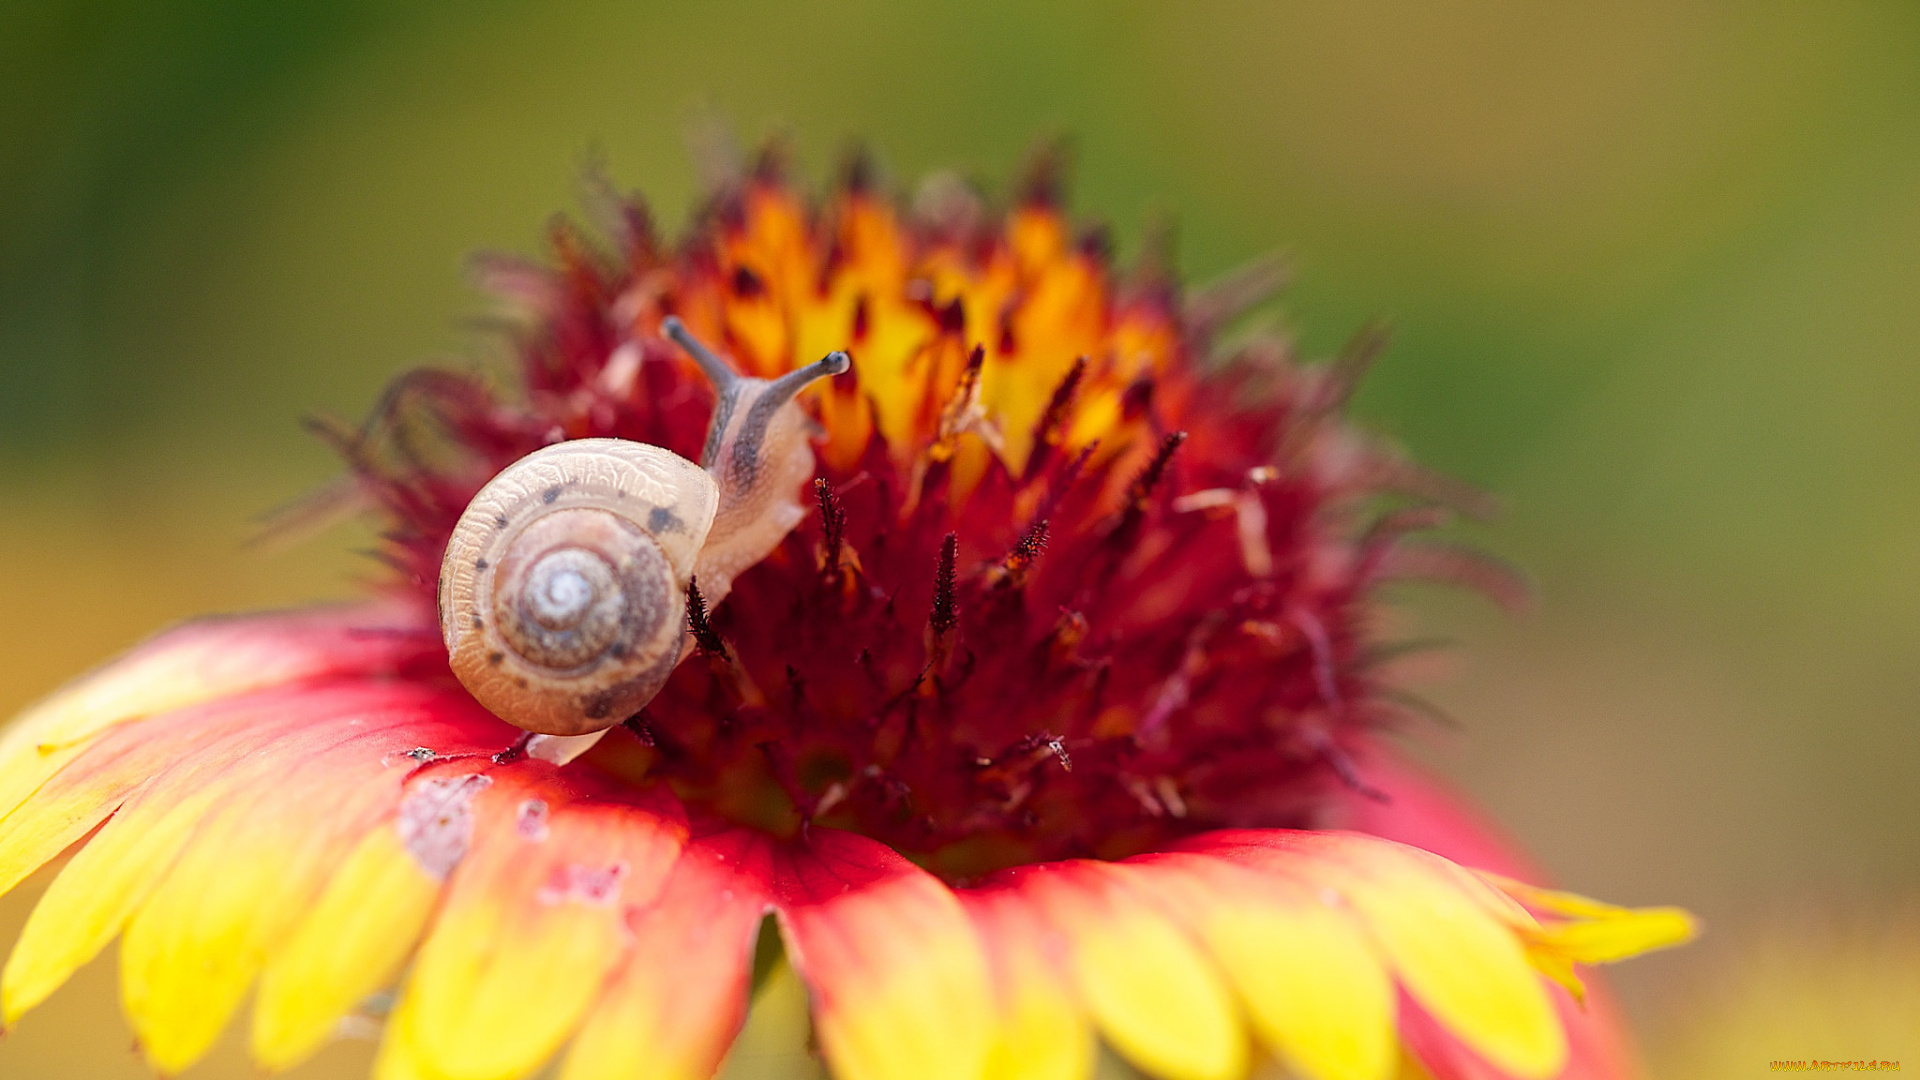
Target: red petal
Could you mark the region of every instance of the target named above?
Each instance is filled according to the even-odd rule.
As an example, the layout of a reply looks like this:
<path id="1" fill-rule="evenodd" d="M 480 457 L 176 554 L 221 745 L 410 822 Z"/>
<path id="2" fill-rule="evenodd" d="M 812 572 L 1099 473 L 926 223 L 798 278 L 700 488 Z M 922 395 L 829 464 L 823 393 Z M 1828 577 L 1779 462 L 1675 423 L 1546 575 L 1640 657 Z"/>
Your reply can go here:
<path id="1" fill-rule="evenodd" d="M 790 957 L 812 991 L 817 1034 L 836 1077 L 847 1080 L 974 1080 L 985 1065 L 994 1007 L 979 940 L 957 897 L 943 883 L 882 844 L 850 833 L 814 828 L 805 838 L 776 852 L 774 894 Z"/>
<path id="2" fill-rule="evenodd" d="M 749 830 L 728 828 L 694 840 L 679 860 L 659 901 L 630 918 L 635 945 L 574 1041 L 561 1080 L 704 1080 L 715 1073 L 745 1019 L 757 929 L 769 908 L 770 843 Z"/>
<path id="3" fill-rule="evenodd" d="M 0 740 L 0 818 L 9 812 L 103 732 L 130 721 L 284 684 L 344 675 L 390 673 L 444 655 L 430 612 L 412 604 L 392 603 L 201 620 L 167 631 L 22 713 Z"/>

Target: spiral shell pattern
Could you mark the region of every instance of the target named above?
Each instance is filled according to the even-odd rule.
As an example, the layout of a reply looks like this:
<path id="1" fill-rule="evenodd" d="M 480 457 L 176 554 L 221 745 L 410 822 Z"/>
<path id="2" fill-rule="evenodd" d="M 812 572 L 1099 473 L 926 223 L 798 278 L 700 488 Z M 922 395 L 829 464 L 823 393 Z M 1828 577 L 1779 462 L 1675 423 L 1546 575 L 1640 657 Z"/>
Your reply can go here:
<path id="1" fill-rule="evenodd" d="M 516 726 L 540 734 L 575 735 L 604 729 L 628 717 L 651 699 L 675 668 L 684 640 L 686 586 L 719 504 L 715 482 L 695 464 L 658 447 L 613 438 L 558 443 L 529 455 L 495 476 L 470 503 L 449 541 L 440 582 L 440 620 L 453 672 L 482 705 Z"/>

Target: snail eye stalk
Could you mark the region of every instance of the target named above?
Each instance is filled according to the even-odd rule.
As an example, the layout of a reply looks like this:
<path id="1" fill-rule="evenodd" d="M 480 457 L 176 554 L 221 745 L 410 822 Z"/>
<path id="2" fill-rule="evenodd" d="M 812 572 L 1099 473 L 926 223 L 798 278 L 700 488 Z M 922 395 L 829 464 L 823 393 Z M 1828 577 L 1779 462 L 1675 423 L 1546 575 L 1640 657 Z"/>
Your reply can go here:
<path id="1" fill-rule="evenodd" d="M 850 371 L 851 357 L 838 350 L 771 380 L 739 375 L 732 366 L 692 334 L 678 318 L 669 315 L 661 324 L 662 333 L 690 355 L 716 389 L 716 399 L 700 460 L 719 487 L 719 509 L 697 571 L 710 603 L 717 605 L 728 594 L 736 577 L 768 555 L 806 514 L 801 490 L 813 477 L 815 459 L 810 442 L 810 427 L 795 398 L 813 382 Z"/>

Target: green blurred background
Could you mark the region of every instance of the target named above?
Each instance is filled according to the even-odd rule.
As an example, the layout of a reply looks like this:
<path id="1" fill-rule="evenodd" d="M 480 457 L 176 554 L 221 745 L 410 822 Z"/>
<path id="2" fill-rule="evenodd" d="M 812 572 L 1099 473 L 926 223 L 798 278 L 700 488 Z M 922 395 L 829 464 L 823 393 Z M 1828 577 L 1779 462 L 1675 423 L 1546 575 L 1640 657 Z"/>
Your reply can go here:
<path id="1" fill-rule="evenodd" d="M 1190 280 L 1277 248 L 1299 271 L 1285 311 L 1311 353 L 1323 353 L 1375 315 L 1398 330 L 1356 408 L 1424 459 L 1502 494 L 1508 514 L 1467 534 L 1536 577 L 1540 611 L 1514 623 L 1460 598 L 1409 593 L 1421 627 L 1459 642 L 1430 691 L 1464 726 L 1419 740 L 1419 752 L 1475 792 L 1568 887 L 1619 901 L 1686 903 L 1708 921 L 1701 945 L 1621 968 L 1618 983 L 1664 1076 L 1753 1075 L 1780 1058 L 1920 1058 L 1920 12 L 1909 2 L 1336 3 L 613 3 L 20 0 L 0 6 L 0 596 L 0 712 L 9 712 L 155 628 L 186 615 L 342 595 L 367 568 L 350 529 L 285 552 L 242 551 L 252 518 L 332 476 L 335 463 L 295 425 L 309 411 L 358 417 L 402 367 L 482 350 L 459 260 L 477 247 L 531 250 L 591 153 L 677 224 L 697 186 L 683 134 L 700 117 L 722 116 L 749 138 L 786 130 L 816 178 L 859 136 L 902 182 L 947 165 L 998 184 L 1037 135 L 1065 131 L 1078 146 L 1076 209 L 1115 223 L 1125 252 L 1152 215 L 1171 215 Z M 0 1045 L 5 1077 L 140 1077 L 102 962 Z M 300 1075 L 358 1075 L 368 1050 L 349 1042 Z M 12 936 L 41 880 L 0 904 L 0 936 Z M 251 1075 L 231 1046 L 196 1075 Z"/>

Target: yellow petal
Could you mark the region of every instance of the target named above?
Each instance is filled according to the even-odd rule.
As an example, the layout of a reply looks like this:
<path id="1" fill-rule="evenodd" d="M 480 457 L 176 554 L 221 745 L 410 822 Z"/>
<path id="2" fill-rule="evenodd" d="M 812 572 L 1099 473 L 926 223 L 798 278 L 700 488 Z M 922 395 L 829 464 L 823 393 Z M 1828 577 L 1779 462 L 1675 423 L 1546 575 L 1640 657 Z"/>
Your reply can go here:
<path id="1" fill-rule="evenodd" d="M 1045 926 L 1035 911 L 1012 890 L 991 889 L 960 894 L 978 930 L 990 962 L 998 1010 L 998 1021 L 984 1076 L 989 1080 L 1079 1080 L 1092 1075 L 1095 1061 L 1094 1035 L 1074 996 L 1066 974 L 1053 957 L 1064 949 L 1056 934 Z"/>
<path id="2" fill-rule="evenodd" d="M 1526 949 L 1527 958 L 1534 969 L 1563 988 L 1577 1004 L 1584 1005 L 1587 999 L 1586 986 L 1574 968 L 1573 963 L 1558 953 L 1529 945 Z"/>
<path id="3" fill-rule="evenodd" d="M 1107 1041 L 1139 1068 L 1169 1080 L 1231 1080 L 1247 1072 L 1247 1037 L 1237 1008 L 1219 973 L 1186 933 L 1136 890 L 1128 888 L 1128 876 L 1108 864 L 1078 861 L 1031 869 L 1016 876 L 1020 892 L 1042 911 L 1051 927 L 1065 939 L 1073 981 L 1080 1000 Z"/>
<path id="4" fill-rule="evenodd" d="M 542 762 L 525 762 L 518 768 L 493 770 L 494 784 L 475 799 L 475 842 L 451 878 L 447 899 L 424 944 L 405 992 L 405 1005 L 395 1023 L 424 1067 L 451 1080 L 508 1080 L 536 1069 L 573 1032 L 628 946 L 627 911 L 656 898 L 686 839 L 686 826 L 664 799 L 647 806 L 621 800 L 622 792 L 604 789 L 587 798 Z"/>
<path id="5" fill-rule="evenodd" d="M 71 778 L 76 782 L 50 784 L 36 791 L 30 802 L 10 815 L 0 816 L 0 895 L 5 893 L 95 828 L 156 769 L 164 767 L 165 759 L 154 754 L 150 770 L 127 769 L 123 782 L 102 781 L 88 782 L 94 778 Z"/>
<path id="6" fill-rule="evenodd" d="M 444 1076 L 431 1068 L 411 1039 L 412 1005 L 403 999 L 385 1026 L 383 1037 L 378 1049 L 371 1075 L 371 1080 L 447 1080 Z"/>
<path id="7" fill-rule="evenodd" d="M 298 1064 L 329 1040 L 342 1016 L 393 979 L 425 929 L 441 890 L 441 881 L 407 850 L 396 828 L 380 828 L 367 835 L 344 863 L 284 946 L 269 961 L 263 973 L 253 1012 L 252 1055 L 261 1066 L 276 1071 Z"/>
<path id="8" fill-rule="evenodd" d="M 266 960 L 267 952 L 300 918 L 341 861 L 372 828 L 391 819 L 403 775 L 418 763 L 406 751 L 440 732 L 416 719 L 417 706 L 435 701 L 415 687 L 381 687 L 359 705 L 379 701 L 383 714 L 358 715 L 314 727 L 362 732 L 327 749 L 279 745 L 270 750 L 283 762 L 211 813 L 152 896 L 129 924 L 122 950 L 122 994 L 128 1016 L 149 1060 L 164 1074 L 178 1073 L 210 1048 Z M 326 702 L 331 695 L 314 693 L 311 702 Z"/>
<path id="9" fill-rule="evenodd" d="M 71 749 L 72 762 L 0 819 L 0 892 L 4 892 L 104 821 L 123 801 L 154 778 L 191 757 L 205 768 L 222 764 L 261 744 L 269 734 L 283 732 L 287 725 L 278 708 L 289 703 L 285 698 L 269 694 L 224 701 L 168 715 L 138 727 L 118 730 L 89 745 Z"/>
<path id="10" fill-rule="evenodd" d="M 1567 1040 L 1545 990 L 1527 959 L 1516 931 L 1489 910 L 1484 899 L 1462 887 L 1453 865 L 1415 848 L 1352 834 L 1306 834 L 1297 849 L 1312 862 L 1312 874 L 1340 890 L 1353 905 L 1408 990 L 1436 1019 L 1489 1061 L 1517 1077 L 1540 1078 L 1556 1074 L 1567 1058 Z"/>
<path id="11" fill-rule="evenodd" d="M 1386 1080 L 1396 1061 L 1394 986 L 1369 938 L 1340 897 L 1292 875 L 1257 872 L 1222 859 L 1184 853 L 1146 857 L 1122 865 L 1141 879 L 1137 888 L 1179 912 L 1187 926 L 1200 937 L 1247 1007 L 1256 1030 L 1271 1049 L 1301 1075 L 1319 1080 Z"/>
<path id="12" fill-rule="evenodd" d="M 1527 906 L 1565 916 L 1580 918 L 1603 918 L 1616 915 L 1628 909 L 1569 892 L 1538 887 L 1515 879 L 1477 869 L 1476 875 Z"/>
<path id="13" fill-rule="evenodd" d="M 1566 921 L 1554 921 L 1537 927 L 1528 934 L 1530 941 L 1574 963 L 1610 963 L 1650 951 L 1682 944 L 1697 935 L 1697 921 L 1687 912 L 1675 907 L 1623 908 L 1570 893 L 1540 888 L 1485 872 L 1481 876 L 1516 899 L 1535 909 L 1569 917 Z"/>
<path id="14" fill-rule="evenodd" d="M 1603 919 L 1548 924 L 1535 936 L 1538 942 L 1570 960 L 1579 963 L 1606 963 L 1685 943 L 1696 935 L 1697 925 L 1692 916 L 1682 909 L 1668 907 L 1624 910 L 1620 914 Z"/>
<path id="15" fill-rule="evenodd" d="M 960 903 L 947 886 L 878 842 L 833 830 L 815 828 L 801 845 L 781 852 L 776 863 L 775 896 L 789 957 L 812 991 L 816 1032 L 837 1080 L 977 1080 L 985 1063 L 993 1016 L 992 996 L 978 938 Z"/>
<path id="16" fill-rule="evenodd" d="M 10 811 L 18 807 L 49 780 L 78 759 L 89 746 L 84 742 L 44 751 L 38 749 L 26 725 L 18 723 L 0 738 L 0 842 L 8 850 L 0 854 L 0 893 L 4 893 L 111 813 L 111 804 L 100 810 L 98 817 L 76 828 L 71 820 L 42 819 L 34 824 L 42 835 L 30 838 L 17 835 L 20 825 L 9 826 Z M 51 834 L 64 837 L 47 854 L 41 854 Z M 33 855 L 14 854 L 33 851 Z M 38 858 L 27 866 L 29 858 Z"/>
<path id="17" fill-rule="evenodd" d="M 208 811 L 237 786 L 279 762 L 271 756 L 242 765 L 235 764 L 286 734 L 290 721 L 240 708 L 233 713 L 259 722 L 188 756 L 145 783 L 58 875 L 30 916 L 0 978 L 0 1021 L 9 1024 L 44 999 L 118 934 L 169 867 Z"/>
<path id="18" fill-rule="evenodd" d="M 769 853 L 763 840 L 744 830 L 733 830 L 692 843 L 675 866 L 661 899 L 634 918 L 635 946 L 573 1042 L 561 1080 L 706 1080 L 713 1075 L 744 1020 L 757 930 L 768 908 L 767 881 Z"/>

